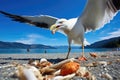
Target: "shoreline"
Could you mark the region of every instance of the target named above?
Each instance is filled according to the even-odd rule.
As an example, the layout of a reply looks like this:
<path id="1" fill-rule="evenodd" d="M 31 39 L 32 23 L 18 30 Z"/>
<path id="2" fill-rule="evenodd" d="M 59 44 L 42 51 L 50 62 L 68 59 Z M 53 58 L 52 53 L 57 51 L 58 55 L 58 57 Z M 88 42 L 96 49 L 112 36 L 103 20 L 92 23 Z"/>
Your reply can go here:
<path id="1" fill-rule="evenodd" d="M 65 58 L 66 57 L 67 53 L 29 53 L 31 54 L 27 53 L 26 54 L 24 53 L 25 54 L 17 53 L 9 53 L 11 54 L 7 53 L 0 53 L 0 58 L 11 58 L 9 57 L 14 58 L 45 58 L 49 59 L 54 58 L 52 59 L 59 58 Z M 99 55 L 106 55 L 104 54 L 108 55 L 109 53 L 112 54 L 120 54 L 120 51 L 106 51 L 102 52 L 93 52 L 96 53 Z M 78 57 L 83 53 L 79 52 L 81 53 L 70 53 L 69 58 L 74 58 Z M 85 52 L 85 54 L 88 58 L 89 57 L 89 53 L 94 53 L 92 52 Z"/>
<path id="2" fill-rule="evenodd" d="M 67 54 L 67 53 L 62 54 L 64 53 L 55 53 L 57 54 L 53 53 L 48 53 L 44 54 L 46 53 L 41 54 L 40 52 L 40 54 L 36 53 L 32 54 L 6 54 L 2 53 L 4 54 L 0 54 L 0 66 L 4 64 L 8 64 L 13 62 L 17 62 L 23 64 L 23 63 L 27 63 L 30 59 L 36 60 L 40 60 L 41 58 L 45 58 L 49 60 L 50 62 L 54 62 L 55 63 L 65 59 Z M 120 55 L 120 51 L 111 51 L 113 52 L 109 51 L 105 51 L 107 52 L 94 52 L 97 53 L 99 55 L 105 55 L 113 57 L 117 57 L 113 55 Z M 69 58 L 76 58 L 80 57 L 82 53 L 71 53 L 69 56 Z M 90 55 L 88 54 L 91 52 L 85 52 L 85 56 L 87 57 L 90 62 L 92 61 L 90 60 L 92 60 Z M 111 60 L 110 59 L 103 58 L 104 62 L 105 61 Z M 98 58 L 98 60 L 103 60 L 100 58 Z M 112 61 L 113 58 L 111 58 Z"/>

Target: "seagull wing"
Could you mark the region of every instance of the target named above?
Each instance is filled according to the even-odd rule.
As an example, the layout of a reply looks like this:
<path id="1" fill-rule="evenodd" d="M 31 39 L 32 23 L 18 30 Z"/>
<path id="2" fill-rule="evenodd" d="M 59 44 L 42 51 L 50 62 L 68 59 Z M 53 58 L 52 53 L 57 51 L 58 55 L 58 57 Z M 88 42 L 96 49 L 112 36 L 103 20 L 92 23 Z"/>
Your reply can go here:
<path id="1" fill-rule="evenodd" d="M 109 21 L 113 19 L 113 18 L 120 9 L 120 0 L 88 0 L 87 3 L 86 7 L 83 13 L 79 18 L 78 20 L 80 20 L 85 28 L 85 31 L 91 30 L 95 30 L 100 28 L 104 26 L 106 23 L 111 22 Z"/>
<path id="2" fill-rule="evenodd" d="M 52 25 L 59 19 L 51 16 L 46 15 L 36 16 L 24 16 L 14 15 L 9 13 L 3 12 L 5 11 L 0 11 L 0 13 L 1 13 L 10 18 L 12 18 L 13 21 L 18 21 L 22 23 L 28 23 L 36 26 L 42 28 L 48 28 L 49 29 L 51 25 Z"/>

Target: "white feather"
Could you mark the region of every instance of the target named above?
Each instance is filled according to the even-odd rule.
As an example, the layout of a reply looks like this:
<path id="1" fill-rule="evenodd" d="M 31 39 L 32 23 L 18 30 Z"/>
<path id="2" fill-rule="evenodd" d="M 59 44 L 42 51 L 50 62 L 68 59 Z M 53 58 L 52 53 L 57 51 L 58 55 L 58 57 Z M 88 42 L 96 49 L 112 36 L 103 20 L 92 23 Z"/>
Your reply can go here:
<path id="1" fill-rule="evenodd" d="M 118 11 L 116 12 L 113 11 L 112 8 L 109 8 L 107 3 L 111 0 L 88 0 L 88 2 L 84 12 L 83 12 L 82 16 L 80 16 L 78 20 L 83 22 L 81 23 L 84 25 L 85 29 L 85 31 L 92 30 L 94 30 L 102 28 L 105 24 L 110 22 L 110 20 L 112 20 L 114 16 L 115 16 Z M 115 6 L 111 5 L 109 6 L 113 7 Z"/>

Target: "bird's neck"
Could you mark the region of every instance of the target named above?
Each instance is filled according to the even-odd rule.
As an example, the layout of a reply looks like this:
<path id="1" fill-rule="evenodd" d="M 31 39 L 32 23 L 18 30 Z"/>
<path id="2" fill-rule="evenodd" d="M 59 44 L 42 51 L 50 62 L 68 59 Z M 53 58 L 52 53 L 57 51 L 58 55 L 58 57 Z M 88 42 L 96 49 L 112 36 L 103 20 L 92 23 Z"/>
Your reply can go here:
<path id="1" fill-rule="evenodd" d="M 65 29 L 63 29 L 63 32 L 68 35 L 70 31 L 71 30 Z"/>

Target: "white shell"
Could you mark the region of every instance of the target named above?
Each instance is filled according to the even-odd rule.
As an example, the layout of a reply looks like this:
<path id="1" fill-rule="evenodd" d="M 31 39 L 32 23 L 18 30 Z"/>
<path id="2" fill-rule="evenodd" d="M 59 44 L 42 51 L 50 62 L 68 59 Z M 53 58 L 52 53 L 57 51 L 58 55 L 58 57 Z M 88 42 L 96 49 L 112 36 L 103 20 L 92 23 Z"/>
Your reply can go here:
<path id="1" fill-rule="evenodd" d="M 43 62 L 47 61 L 47 59 L 43 58 L 41 58 L 40 63 Z"/>
<path id="2" fill-rule="evenodd" d="M 34 74 L 30 69 L 25 69 L 23 70 L 24 76 L 25 76 L 27 80 L 37 80 L 37 79 Z"/>

